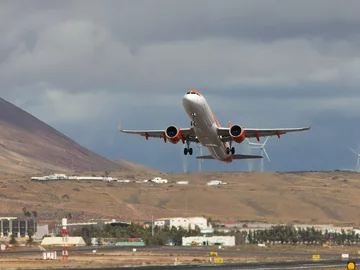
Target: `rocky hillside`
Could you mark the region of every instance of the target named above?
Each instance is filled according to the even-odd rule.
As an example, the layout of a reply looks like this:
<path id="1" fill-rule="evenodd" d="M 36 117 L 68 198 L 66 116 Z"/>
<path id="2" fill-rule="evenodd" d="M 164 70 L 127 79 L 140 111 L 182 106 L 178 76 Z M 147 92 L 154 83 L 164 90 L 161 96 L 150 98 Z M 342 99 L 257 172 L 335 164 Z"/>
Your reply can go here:
<path id="1" fill-rule="evenodd" d="M 34 173 L 44 171 L 49 172 L 70 171 L 68 170 L 81 171 L 102 171 L 127 170 L 127 167 L 115 162 L 102 157 L 77 143 L 45 123 L 30 114 L 8 102 L 0 98 L 0 173 Z"/>

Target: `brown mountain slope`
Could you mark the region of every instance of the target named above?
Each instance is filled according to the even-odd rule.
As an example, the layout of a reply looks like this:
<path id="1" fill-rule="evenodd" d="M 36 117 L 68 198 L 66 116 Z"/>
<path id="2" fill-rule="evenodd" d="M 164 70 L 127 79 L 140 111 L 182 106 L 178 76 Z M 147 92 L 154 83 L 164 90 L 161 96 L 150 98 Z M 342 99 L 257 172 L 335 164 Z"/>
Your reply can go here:
<path id="1" fill-rule="evenodd" d="M 74 141 L 28 113 L 8 102 L 0 98 L 0 173 L 33 173 L 43 171 L 51 172 L 68 171 L 68 170 L 81 171 L 127 170 L 126 167 L 102 157 L 78 144 Z"/>
<path id="2" fill-rule="evenodd" d="M 119 160 L 115 160 L 113 161 L 117 163 L 131 171 L 143 172 L 154 173 L 160 173 L 160 171 L 158 171 L 152 168 L 139 164 L 134 163 L 121 159 Z"/>
<path id="3" fill-rule="evenodd" d="M 292 222 L 297 223 L 301 222 L 306 223 L 359 224 L 359 216 L 360 200 L 358 194 L 360 187 L 360 173 L 343 172 L 295 173 L 229 173 L 217 172 L 186 174 L 156 174 L 129 172 L 112 172 L 111 175 L 120 179 L 133 179 L 142 180 L 157 176 L 168 179 L 169 184 L 101 182 L 84 182 L 58 181 L 41 183 L 30 181 L 30 177 L 22 177 L 7 175 L 0 176 L 1 215 L 23 215 L 21 209 L 25 207 L 38 212 L 40 220 L 45 219 L 60 219 L 65 213 L 70 212 L 75 219 L 85 221 L 89 218 L 115 218 L 125 220 L 150 220 L 153 214 L 155 218 L 181 216 L 195 216 L 202 215 L 215 219 L 248 220 L 279 223 Z M 224 181 L 228 185 L 214 186 L 206 186 L 207 181 L 216 179 Z M 178 185 L 175 181 L 188 180 L 190 185 Z"/>

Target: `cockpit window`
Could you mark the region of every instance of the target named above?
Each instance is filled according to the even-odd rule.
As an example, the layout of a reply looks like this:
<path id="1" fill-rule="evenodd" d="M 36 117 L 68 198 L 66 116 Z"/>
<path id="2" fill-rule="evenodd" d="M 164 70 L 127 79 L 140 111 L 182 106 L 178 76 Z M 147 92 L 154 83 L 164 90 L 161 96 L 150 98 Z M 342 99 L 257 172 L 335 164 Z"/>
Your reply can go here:
<path id="1" fill-rule="evenodd" d="M 195 94 L 199 96 L 200 96 L 200 94 L 196 92 L 195 92 L 190 91 L 185 94 Z"/>

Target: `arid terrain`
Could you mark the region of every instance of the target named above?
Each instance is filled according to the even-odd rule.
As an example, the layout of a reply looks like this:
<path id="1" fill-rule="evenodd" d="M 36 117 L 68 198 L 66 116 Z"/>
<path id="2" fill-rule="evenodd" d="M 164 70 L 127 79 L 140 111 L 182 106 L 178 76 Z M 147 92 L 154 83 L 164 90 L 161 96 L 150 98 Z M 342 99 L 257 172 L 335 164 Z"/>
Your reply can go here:
<path id="1" fill-rule="evenodd" d="M 30 176 L 0 175 L 0 187 L 1 209 L 2 215 L 15 214 L 23 215 L 21 209 L 25 207 L 38 212 L 40 220 L 60 219 L 67 212 L 72 213 L 74 219 L 103 218 L 114 218 L 130 221 L 141 221 L 151 219 L 152 214 L 156 218 L 171 216 L 189 216 L 200 215 L 217 219 L 244 220 L 278 222 L 351 224 L 355 225 L 359 224 L 360 202 L 358 191 L 360 187 L 360 174 L 349 172 L 316 172 L 282 173 L 251 173 L 243 172 L 235 173 L 215 172 L 187 174 L 168 174 L 140 172 L 126 172 L 122 171 L 109 174 L 120 179 L 143 180 L 158 175 L 171 181 L 166 184 L 144 183 L 90 182 L 72 182 L 68 180 L 49 182 L 35 182 L 30 180 Z M 228 185 L 212 186 L 206 186 L 207 181 L 215 179 L 224 181 Z M 180 180 L 188 180 L 190 185 L 181 185 L 174 183 Z"/>

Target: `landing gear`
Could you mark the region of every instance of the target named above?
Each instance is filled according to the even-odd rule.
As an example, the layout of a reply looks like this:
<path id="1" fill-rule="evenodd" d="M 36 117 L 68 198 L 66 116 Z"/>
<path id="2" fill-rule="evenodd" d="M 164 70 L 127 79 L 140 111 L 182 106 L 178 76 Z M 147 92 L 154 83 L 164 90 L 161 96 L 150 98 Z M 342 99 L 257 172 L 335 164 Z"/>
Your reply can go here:
<path id="1" fill-rule="evenodd" d="M 190 143 L 187 139 L 186 142 L 187 146 L 188 147 L 184 148 L 184 155 L 187 155 L 189 152 L 189 155 L 192 155 L 193 154 L 193 150 L 194 149 L 190 148 Z"/>
<path id="2" fill-rule="evenodd" d="M 230 146 L 226 148 L 226 154 L 230 154 L 230 152 L 233 156 L 235 153 L 235 149 L 236 148 L 232 147 L 232 142 L 230 142 L 229 145 Z"/>
<path id="3" fill-rule="evenodd" d="M 189 155 L 192 155 L 193 151 L 193 149 L 191 148 L 184 148 L 184 155 L 187 155 L 189 152 Z"/>
<path id="4" fill-rule="evenodd" d="M 235 153 L 235 148 L 233 147 L 229 148 L 231 147 L 227 147 L 226 150 L 226 154 L 230 154 L 230 152 L 233 156 Z"/>

